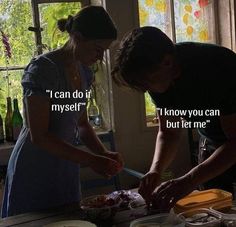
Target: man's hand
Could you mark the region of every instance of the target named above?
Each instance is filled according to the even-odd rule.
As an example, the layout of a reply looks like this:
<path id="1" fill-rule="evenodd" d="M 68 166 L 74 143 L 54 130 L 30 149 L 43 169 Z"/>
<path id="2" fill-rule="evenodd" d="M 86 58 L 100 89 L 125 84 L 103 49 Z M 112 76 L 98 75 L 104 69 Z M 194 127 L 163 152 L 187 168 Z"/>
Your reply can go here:
<path id="1" fill-rule="evenodd" d="M 177 201 L 187 195 L 194 190 L 195 187 L 192 186 L 190 178 L 191 177 L 186 176 L 182 176 L 182 177 L 167 181 L 163 183 L 158 187 L 156 188 L 152 194 L 152 200 L 151 198 L 152 206 L 155 210 L 156 209 L 161 212 L 169 212 L 170 209 L 174 206 Z"/>
<path id="2" fill-rule="evenodd" d="M 149 207 L 151 200 L 152 194 L 155 188 L 160 184 L 161 178 L 160 174 L 158 172 L 154 171 L 149 171 L 149 172 L 145 174 L 145 175 L 141 180 L 139 188 L 139 192 L 145 200 L 148 207 Z"/>

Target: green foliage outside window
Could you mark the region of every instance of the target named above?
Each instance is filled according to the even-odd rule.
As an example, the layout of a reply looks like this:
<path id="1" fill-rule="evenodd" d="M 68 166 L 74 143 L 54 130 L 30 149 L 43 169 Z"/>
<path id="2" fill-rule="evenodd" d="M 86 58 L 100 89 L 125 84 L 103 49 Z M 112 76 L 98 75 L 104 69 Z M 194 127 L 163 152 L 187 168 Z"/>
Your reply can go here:
<path id="1" fill-rule="evenodd" d="M 34 34 L 28 31 L 28 27 L 33 25 L 32 18 L 30 1 L 14 0 L 0 0 L 0 27 L 4 32 L 4 33 L 8 35 L 10 44 L 12 49 L 12 57 L 9 62 L 9 66 L 18 65 L 24 65 L 28 63 L 31 58 L 34 54 L 35 49 L 34 38 Z M 0 54 L 0 67 L 5 66 L 5 59 L 4 54 Z M 2 44 L 1 46 L 1 52 L 3 52 Z"/>
<path id="2" fill-rule="evenodd" d="M 145 95 L 145 102 L 146 112 L 146 116 L 151 116 L 155 115 L 155 110 L 156 108 L 149 94 L 146 92 Z"/>
<path id="3" fill-rule="evenodd" d="M 39 6 L 41 17 L 41 27 L 43 28 L 42 37 L 42 42 L 48 50 L 56 49 L 57 48 L 61 46 L 66 42 L 68 38 L 68 34 L 66 32 L 64 33 L 60 32 L 57 28 L 57 23 L 58 19 L 65 18 L 67 18 L 69 14 L 70 15 L 75 15 L 81 8 L 81 4 L 77 2 L 73 3 L 64 3 L 42 4 Z"/>
<path id="4" fill-rule="evenodd" d="M 12 58 L 9 59 L 9 63 L 7 65 L 4 53 L 4 48 L 0 39 L 0 67 L 26 66 L 36 54 L 37 56 L 34 32 L 28 31 L 28 27 L 33 26 L 31 0 L 0 0 L 0 28 L 4 33 L 8 35 L 12 51 Z M 62 46 L 69 37 L 65 33 L 61 33 L 56 27 L 57 19 L 66 18 L 69 14 L 74 15 L 81 9 L 81 5 L 78 1 L 73 3 L 62 3 L 40 4 L 39 7 L 41 27 L 43 28 L 42 35 L 42 39 L 43 47 L 47 47 L 43 51 L 48 51 Z M 0 114 L 5 118 L 6 106 L 6 97 L 8 96 L 7 87 L 7 76 L 9 76 L 10 95 L 12 98 L 17 97 L 19 100 L 20 109 L 22 108 L 22 104 L 20 100 L 22 99 L 22 90 L 20 82 L 24 70 L 9 70 L 8 72 L 4 71 L 0 71 Z"/>
<path id="5" fill-rule="evenodd" d="M 34 35 L 26 29 L 30 26 L 32 26 L 32 22 L 31 7 L 29 1 L 2 0 L 0 0 L 0 28 L 8 37 L 11 48 L 12 56 L 9 60 L 8 65 L 6 62 L 6 58 L 4 52 L 4 48 L 2 42 L 0 42 L 0 67 L 23 66 L 27 64 L 32 57 L 34 53 Z M 9 76 L 10 86 L 10 95 L 13 99 L 13 97 L 22 98 L 22 93 L 20 85 L 20 79 L 23 71 L 14 71 L 8 70 L 10 71 L 0 71 L 0 85 L 1 83 L 0 92 L 0 114 L 5 118 L 6 104 L 6 97 L 8 96 L 7 81 L 7 76 Z"/>

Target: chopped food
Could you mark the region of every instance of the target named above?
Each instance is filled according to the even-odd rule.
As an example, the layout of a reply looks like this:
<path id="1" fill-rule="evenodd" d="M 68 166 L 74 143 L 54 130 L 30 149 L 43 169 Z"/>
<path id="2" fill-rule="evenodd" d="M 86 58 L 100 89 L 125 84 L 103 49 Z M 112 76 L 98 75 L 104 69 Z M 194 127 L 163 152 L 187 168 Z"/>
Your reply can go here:
<path id="1" fill-rule="evenodd" d="M 137 193 L 125 190 L 121 190 L 119 191 L 115 191 L 110 194 L 109 193 L 109 197 L 114 198 L 119 198 L 121 201 L 120 208 L 127 208 L 130 202 L 135 200 L 141 197 L 140 196 L 138 193 Z"/>
<path id="2" fill-rule="evenodd" d="M 122 190 L 120 191 L 115 191 L 107 195 L 100 195 L 89 197 L 83 200 L 82 199 L 81 206 L 89 208 L 98 208 L 111 207 L 116 205 L 120 208 L 128 208 L 128 206 L 131 201 L 135 201 L 136 199 L 142 197 L 137 193 L 129 191 Z"/>
<path id="3" fill-rule="evenodd" d="M 133 201 L 131 201 L 129 205 L 131 209 L 135 209 L 141 207 L 146 206 L 146 204 L 144 200 L 142 199 L 137 199 Z"/>
<path id="4" fill-rule="evenodd" d="M 96 196 L 92 197 L 89 199 L 83 201 L 82 205 L 87 207 L 94 208 L 101 208 L 115 205 L 119 203 L 119 198 L 112 198 L 106 195 L 98 195 L 100 196 Z"/>

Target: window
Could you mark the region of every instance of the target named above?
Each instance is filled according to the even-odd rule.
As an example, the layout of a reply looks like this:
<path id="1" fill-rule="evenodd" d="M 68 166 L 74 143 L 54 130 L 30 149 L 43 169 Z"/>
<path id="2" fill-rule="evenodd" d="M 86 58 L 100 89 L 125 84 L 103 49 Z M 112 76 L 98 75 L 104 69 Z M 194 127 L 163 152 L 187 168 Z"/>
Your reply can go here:
<path id="1" fill-rule="evenodd" d="M 8 59 L 3 53 L 0 57 L 0 81 L 1 85 L 0 92 L 0 114 L 4 120 L 6 113 L 6 97 L 10 96 L 10 97 L 19 99 L 19 106 L 22 111 L 22 88 L 20 83 L 24 68 L 34 56 L 58 48 L 64 44 L 68 38 L 68 33 L 61 33 L 57 28 L 57 20 L 61 18 L 67 18 L 68 15 L 75 15 L 84 5 L 88 5 L 89 1 L 87 0 L 17 0 L 0 0 L 0 28 L 9 39 L 9 43 L 11 47 L 12 57 Z M 95 86 L 96 84 L 95 94 L 102 119 L 101 128 L 108 130 L 112 128 L 111 112 L 110 89 L 109 91 L 110 83 L 108 76 L 108 54 L 107 52 L 102 65 L 99 65 L 96 75 Z M 5 50 L 3 43 L 0 41 L 0 50 L 2 54 Z"/>
<path id="2" fill-rule="evenodd" d="M 1 41 L 0 48 L 0 52 L 2 53 L 0 56 L 0 82 L 1 86 L 0 91 L 0 113 L 3 118 L 5 117 L 6 105 L 6 97 L 9 96 L 13 98 L 17 98 L 20 100 L 22 97 L 22 91 L 20 83 L 20 79 L 23 72 L 24 67 L 30 60 L 34 54 L 35 49 L 34 38 L 33 33 L 27 31 L 28 26 L 33 24 L 32 18 L 30 1 L 0 0 L 0 18 L 1 30 L 9 39 L 9 43 L 11 47 L 11 51 L 12 55 L 10 59 L 6 57 L 4 46 Z M 23 104 L 19 103 L 21 108 Z"/>
<path id="3" fill-rule="evenodd" d="M 63 46 L 68 39 L 69 38 L 67 33 L 61 33 L 57 27 L 57 23 L 58 19 L 65 18 L 67 18 L 69 14 L 70 15 L 75 15 L 81 8 L 82 7 L 81 2 L 76 1 L 72 2 L 66 2 L 68 1 L 60 2 L 46 3 L 46 1 L 42 1 L 43 3 L 38 4 L 34 7 L 39 10 L 39 15 L 38 15 L 40 19 L 39 24 L 35 23 L 35 27 L 40 26 L 41 29 L 36 29 L 37 32 L 42 34 L 38 35 L 38 53 L 50 51 L 59 47 Z"/>
<path id="4" fill-rule="evenodd" d="M 191 41 L 217 43 L 216 11 L 217 5 L 217 1 L 213 0 L 139 0 L 139 12 L 140 26 L 155 26 L 159 28 L 169 36 L 174 42 Z M 155 116 L 155 107 L 152 103 L 151 99 L 148 93 L 146 92 L 145 97 L 146 115 L 147 125 L 153 125 L 150 124 Z"/>
<path id="5" fill-rule="evenodd" d="M 11 0 L 1 0 L 0 9 L 0 15 L 1 31 L 6 35 L 9 40 L 12 55 L 8 59 L 4 53 L 0 57 L 0 81 L 1 85 L 0 94 L 0 113 L 3 118 L 5 117 L 6 107 L 6 98 L 8 96 L 22 100 L 22 89 L 20 83 L 24 68 L 34 56 L 48 50 L 54 49 L 64 44 L 67 37 L 58 32 L 56 28 L 56 23 L 57 19 L 67 16 L 69 14 L 73 14 L 81 8 L 81 2 L 65 2 L 57 3 L 54 1 L 49 1 L 54 3 L 52 4 L 46 3 L 47 1 L 40 0 L 36 1 L 24 0 L 17 1 Z M 5 47 L 1 41 L 0 49 L 1 47 L 1 52 L 5 53 Z M 20 109 L 22 109 L 22 102 L 19 102 Z M 41 30 L 37 28 L 41 26 Z M 42 35 L 40 34 L 42 29 Z"/>

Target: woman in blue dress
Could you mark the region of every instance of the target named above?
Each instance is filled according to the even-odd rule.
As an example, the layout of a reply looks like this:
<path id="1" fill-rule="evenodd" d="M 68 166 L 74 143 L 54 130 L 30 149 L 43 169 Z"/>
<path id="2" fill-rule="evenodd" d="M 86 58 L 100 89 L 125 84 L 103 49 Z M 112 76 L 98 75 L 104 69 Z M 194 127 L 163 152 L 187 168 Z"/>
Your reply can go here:
<path id="1" fill-rule="evenodd" d="M 117 174 L 122 168 L 122 159 L 118 153 L 108 151 L 99 140 L 87 120 L 86 107 L 81 104 L 79 112 L 72 109 L 66 109 L 62 111 L 52 111 L 52 105 L 59 106 L 72 106 L 76 103 L 86 103 L 86 93 L 89 89 L 94 76 L 88 67 L 98 60 L 102 60 L 104 52 L 117 37 L 117 31 L 109 15 L 101 6 L 90 6 L 84 8 L 76 15 L 58 21 L 58 28 L 69 33 L 69 40 L 62 48 L 39 56 L 33 59 L 26 68 L 22 79 L 24 111 L 24 124 L 9 161 L 2 210 L 2 217 L 56 207 L 80 201 L 79 164 L 89 165 L 95 172 L 108 177 Z M 79 128 L 80 138 L 93 153 L 86 152 L 75 146 L 76 132 Z M 77 90 L 85 95 L 81 98 L 73 97 L 73 92 Z M 64 98 L 58 98 L 57 93 L 70 95 Z"/>

